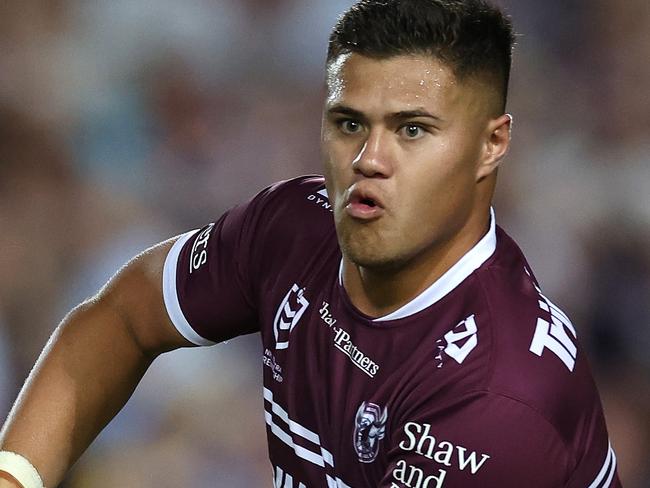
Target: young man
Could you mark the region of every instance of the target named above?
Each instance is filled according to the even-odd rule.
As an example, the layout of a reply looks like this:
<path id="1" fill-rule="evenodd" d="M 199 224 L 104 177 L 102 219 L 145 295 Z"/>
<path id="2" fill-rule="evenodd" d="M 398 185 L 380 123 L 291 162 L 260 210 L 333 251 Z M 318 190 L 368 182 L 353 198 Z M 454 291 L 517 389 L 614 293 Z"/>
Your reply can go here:
<path id="1" fill-rule="evenodd" d="M 41 478 L 52 487 L 126 401 L 151 362 L 159 353 L 188 345 L 207 345 L 259 330 L 263 341 L 264 405 L 275 487 L 431 488 L 436 487 L 620 487 L 597 392 L 571 321 L 543 294 L 519 248 L 497 225 L 490 206 L 498 167 L 510 144 L 511 117 L 504 113 L 513 39 L 511 25 L 498 10 L 479 0 L 361 0 L 341 18 L 330 37 L 322 141 L 325 177 L 304 177 L 274 185 L 206 227 L 150 249 L 121 270 L 95 298 L 74 310 L 57 330 L 26 385 L 3 431 L 2 448 L 0 463 L 6 478 Z"/>

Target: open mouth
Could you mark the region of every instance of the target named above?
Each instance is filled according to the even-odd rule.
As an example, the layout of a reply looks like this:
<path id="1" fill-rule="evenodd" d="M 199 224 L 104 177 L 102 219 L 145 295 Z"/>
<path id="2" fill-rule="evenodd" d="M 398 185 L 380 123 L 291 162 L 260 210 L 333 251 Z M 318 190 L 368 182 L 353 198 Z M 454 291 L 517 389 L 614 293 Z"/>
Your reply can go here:
<path id="1" fill-rule="evenodd" d="M 375 201 L 373 199 L 369 198 L 361 198 L 359 202 L 360 204 L 365 205 L 369 207 L 374 208 L 376 205 Z"/>
<path id="2" fill-rule="evenodd" d="M 381 201 L 369 190 L 361 190 L 357 188 L 352 191 L 348 199 L 348 203 L 346 207 L 348 214 L 355 218 L 365 220 L 378 218 L 382 215 L 384 210 Z"/>

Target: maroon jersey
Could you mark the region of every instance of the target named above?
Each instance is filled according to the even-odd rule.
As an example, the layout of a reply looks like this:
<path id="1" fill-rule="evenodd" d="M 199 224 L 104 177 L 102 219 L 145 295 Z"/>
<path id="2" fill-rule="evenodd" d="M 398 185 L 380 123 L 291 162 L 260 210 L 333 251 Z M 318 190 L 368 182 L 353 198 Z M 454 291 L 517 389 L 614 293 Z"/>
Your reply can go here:
<path id="1" fill-rule="evenodd" d="M 340 278 L 341 254 L 322 177 L 304 177 L 275 185 L 203 229 L 183 235 L 169 252 L 164 271 L 164 296 L 169 315 L 180 332 L 194 344 L 208 345 L 259 330 L 263 343 L 264 405 L 270 456 L 276 488 L 349 487 L 357 488 L 522 487 L 606 488 L 620 485 L 597 391 L 571 321 L 540 290 L 520 249 L 494 222 L 480 242 L 423 293 L 397 311 L 378 319 L 365 316 L 349 300 Z"/>

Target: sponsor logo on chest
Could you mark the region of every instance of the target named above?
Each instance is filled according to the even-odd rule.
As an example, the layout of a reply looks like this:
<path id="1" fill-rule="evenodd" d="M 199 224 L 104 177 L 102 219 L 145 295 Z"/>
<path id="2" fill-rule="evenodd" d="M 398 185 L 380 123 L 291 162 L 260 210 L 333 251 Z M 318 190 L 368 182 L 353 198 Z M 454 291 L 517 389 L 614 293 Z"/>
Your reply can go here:
<path id="1" fill-rule="evenodd" d="M 437 439 L 431 432 L 431 425 L 427 423 L 407 422 L 404 426 L 403 431 L 406 438 L 397 445 L 403 451 L 416 454 L 443 466 L 448 469 L 425 470 L 422 466 L 426 466 L 428 461 L 418 466 L 404 459 L 398 460 L 392 472 L 393 480 L 390 488 L 439 488 L 444 486 L 444 482 L 449 468 L 470 474 L 475 475 L 482 469 L 491 456 L 487 454 L 479 453 L 457 444 L 444 440 Z"/>
<path id="2" fill-rule="evenodd" d="M 349 332 L 335 325 L 337 321 L 330 311 L 330 306 L 328 302 L 324 301 L 319 311 L 322 321 L 329 326 L 334 333 L 334 337 L 333 342 L 335 347 L 349 358 L 353 364 L 373 379 L 379 371 L 380 367 L 377 363 L 368 356 L 358 347 L 354 343 Z"/>

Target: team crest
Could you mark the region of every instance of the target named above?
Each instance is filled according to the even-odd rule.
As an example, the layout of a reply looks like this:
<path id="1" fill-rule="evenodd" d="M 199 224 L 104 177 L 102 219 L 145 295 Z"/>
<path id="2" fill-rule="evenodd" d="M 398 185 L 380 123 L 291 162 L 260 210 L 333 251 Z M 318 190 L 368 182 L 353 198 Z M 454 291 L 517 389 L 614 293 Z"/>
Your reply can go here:
<path id="1" fill-rule="evenodd" d="M 378 405 L 364 401 L 360 406 L 356 414 L 354 437 L 354 446 L 360 462 L 365 463 L 372 463 L 377 457 L 380 441 L 385 437 L 385 428 L 388 416 L 387 408 L 382 409 Z"/>
<path id="2" fill-rule="evenodd" d="M 308 300 L 304 296 L 304 288 L 300 288 L 298 284 L 294 284 L 284 297 L 277 310 L 274 321 L 274 332 L 276 343 L 276 349 L 287 349 L 289 342 L 289 335 L 299 321 L 309 304 Z"/>

